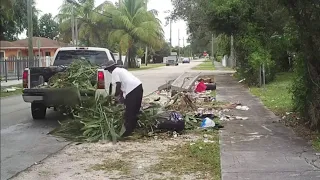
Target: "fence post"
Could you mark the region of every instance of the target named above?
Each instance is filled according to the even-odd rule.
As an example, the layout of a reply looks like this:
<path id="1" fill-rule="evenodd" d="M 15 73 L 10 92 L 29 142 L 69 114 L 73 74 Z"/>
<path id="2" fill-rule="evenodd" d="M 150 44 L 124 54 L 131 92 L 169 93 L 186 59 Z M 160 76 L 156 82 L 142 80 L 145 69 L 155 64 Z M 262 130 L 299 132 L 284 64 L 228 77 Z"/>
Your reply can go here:
<path id="1" fill-rule="evenodd" d="M 259 86 L 261 89 L 262 85 L 262 64 L 260 64 L 259 69 Z"/>
<path id="2" fill-rule="evenodd" d="M 21 60 L 20 58 L 19 61 L 17 57 L 17 72 L 18 80 L 20 80 L 20 64 Z"/>
<path id="3" fill-rule="evenodd" d="M 8 61 L 4 60 L 4 64 L 5 70 L 4 68 L 5 72 L 5 81 L 7 82 L 8 81 L 8 77 L 7 66 L 7 62 Z"/>
<path id="4" fill-rule="evenodd" d="M 265 82 L 266 83 L 265 70 L 265 64 L 263 62 L 263 83 L 264 89 L 265 91 L 265 84 L 266 86 Z"/>

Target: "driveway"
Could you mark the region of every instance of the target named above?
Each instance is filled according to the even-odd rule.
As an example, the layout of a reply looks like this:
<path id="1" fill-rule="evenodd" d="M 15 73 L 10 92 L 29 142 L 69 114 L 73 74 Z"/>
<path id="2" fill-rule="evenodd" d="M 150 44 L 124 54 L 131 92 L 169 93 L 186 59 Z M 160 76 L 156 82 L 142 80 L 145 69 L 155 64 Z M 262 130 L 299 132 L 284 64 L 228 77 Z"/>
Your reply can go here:
<path id="1" fill-rule="evenodd" d="M 40 121 L 34 121 L 31 116 L 30 109 L 30 104 L 23 102 L 21 95 L 12 97 L 1 99 L 1 179 L 5 180 L 13 176 L 19 172 L 42 160 L 66 146 L 69 143 L 61 139 L 46 134 L 58 125 L 58 120 L 61 120 L 61 116 L 51 110 L 48 111 L 46 120 Z M 138 77 L 143 82 L 144 92 L 145 95 L 149 94 L 156 90 L 161 85 L 165 83 L 169 80 L 174 79 L 184 72 L 189 70 L 200 63 L 200 61 L 194 61 L 189 64 L 179 64 L 179 66 L 168 66 L 152 69 L 140 71 L 133 71 L 132 73 Z"/>

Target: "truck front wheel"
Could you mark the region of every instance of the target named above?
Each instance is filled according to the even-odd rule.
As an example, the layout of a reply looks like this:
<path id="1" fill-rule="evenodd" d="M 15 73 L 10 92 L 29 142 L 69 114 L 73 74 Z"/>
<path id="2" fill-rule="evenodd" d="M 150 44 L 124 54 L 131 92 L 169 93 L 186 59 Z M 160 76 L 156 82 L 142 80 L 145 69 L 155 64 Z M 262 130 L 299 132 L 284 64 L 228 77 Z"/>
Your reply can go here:
<path id="1" fill-rule="evenodd" d="M 34 120 L 44 119 L 46 115 L 46 111 L 47 107 L 44 104 L 40 103 L 33 102 L 32 104 L 31 102 L 31 110 L 32 116 Z"/>

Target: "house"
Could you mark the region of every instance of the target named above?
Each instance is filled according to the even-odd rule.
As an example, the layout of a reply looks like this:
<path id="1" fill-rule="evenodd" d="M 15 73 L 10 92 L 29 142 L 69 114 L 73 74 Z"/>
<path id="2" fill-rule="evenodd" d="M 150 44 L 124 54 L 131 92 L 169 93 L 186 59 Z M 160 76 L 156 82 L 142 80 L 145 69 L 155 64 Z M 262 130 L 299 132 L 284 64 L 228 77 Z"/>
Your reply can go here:
<path id="1" fill-rule="evenodd" d="M 34 56 L 47 57 L 53 57 L 56 50 L 60 47 L 63 47 L 70 46 L 66 43 L 65 43 L 50 39 L 41 37 L 34 37 L 32 38 L 33 44 L 33 50 Z M 23 40 L 12 41 L 14 42 L 4 41 L 0 41 L 0 59 L 6 59 L 12 57 L 27 57 L 28 55 L 28 39 L 21 39 Z M 37 47 L 39 46 L 40 48 Z"/>
<path id="2" fill-rule="evenodd" d="M 28 39 L 24 39 L 11 42 L 7 41 L 0 41 L 0 77 L 6 77 L 6 79 L 13 77 L 20 77 L 22 72 L 24 68 L 28 66 L 30 62 L 32 62 L 33 65 L 41 67 L 46 67 L 52 65 L 53 61 L 53 57 L 55 53 L 58 48 L 63 47 L 69 46 L 68 44 L 56 41 L 51 39 L 40 37 L 32 37 L 33 45 L 33 52 L 35 57 L 40 56 L 41 58 L 34 59 L 34 61 L 29 61 L 26 57 L 28 57 Z"/>

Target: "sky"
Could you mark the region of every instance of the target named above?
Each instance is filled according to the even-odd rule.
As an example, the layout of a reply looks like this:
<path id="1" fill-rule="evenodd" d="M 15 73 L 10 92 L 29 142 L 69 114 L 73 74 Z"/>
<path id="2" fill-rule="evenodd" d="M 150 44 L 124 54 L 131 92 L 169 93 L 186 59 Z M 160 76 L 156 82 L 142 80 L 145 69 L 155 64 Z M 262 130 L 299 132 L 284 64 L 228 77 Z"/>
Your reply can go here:
<path id="1" fill-rule="evenodd" d="M 171 0 L 150 0 L 148 4 L 148 9 L 154 9 L 158 11 L 159 12 L 158 17 L 162 22 L 163 26 L 163 29 L 165 33 L 165 38 L 168 42 L 170 38 L 170 26 L 165 26 L 165 17 L 169 15 L 170 14 L 164 12 L 170 10 L 174 10 L 172 5 Z M 36 8 L 40 11 L 40 16 L 46 13 L 50 13 L 54 16 L 58 14 L 59 8 L 62 4 L 64 0 L 35 0 L 36 4 Z M 187 27 L 186 23 L 183 21 L 178 21 L 174 23 L 172 23 L 172 42 L 173 46 L 177 46 L 178 44 L 178 31 L 180 31 L 180 46 L 183 46 L 183 37 L 185 40 L 185 45 L 188 45 L 187 44 L 186 40 L 188 36 L 186 31 Z M 106 0 L 95 0 L 96 5 L 98 5 L 105 1 Z M 116 0 L 108 0 L 112 2 L 118 1 Z"/>

